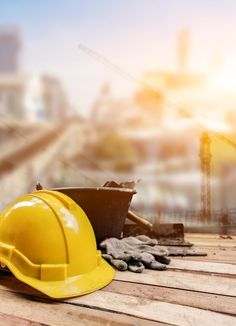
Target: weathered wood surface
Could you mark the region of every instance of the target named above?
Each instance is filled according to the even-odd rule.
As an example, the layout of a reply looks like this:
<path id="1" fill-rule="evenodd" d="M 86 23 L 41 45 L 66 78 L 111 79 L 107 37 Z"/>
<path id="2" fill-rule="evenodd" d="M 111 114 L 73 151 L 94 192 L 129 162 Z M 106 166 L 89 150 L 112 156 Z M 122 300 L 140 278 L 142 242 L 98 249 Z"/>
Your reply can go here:
<path id="1" fill-rule="evenodd" d="M 213 239 L 218 240 L 224 240 L 222 241 L 228 240 L 227 237 L 228 236 L 223 235 L 223 236 L 218 234 L 214 234 L 200 233 L 187 233 L 185 236 L 185 238 L 187 238 L 191 239 L 189 240 L 194 242 L 196 238 L 197 239 L 205 239 L 209 240 Z M 236 235 L 230 235 L 231 240 L 236 240 Z"/>
<path id="2" fill-rule="evenodd" d="M 172 288 L 183 289 L 191 291 L 196 291 L 200 292 L 216 294 L 232 296 L 236 296 L 236 278 L 229 278 L 225 277 L 208 275 L 204 275 L 197 273 L 191 273 L 179 271 L 165 271 L 165 273 L 157 273 L 154 271 L 149 270 L 145 270 L 145 272 L 141 274 L 128 272 L 125 273 L 121 272 L 117 272 L 115 279 L 121 281 L 143 284 L 147 284 L 157 286 L 162 286 Z"/>
<path id="3" fill-rule="evenodd" d="M 21 326 L 39 326 L 44 324 L 40 323 L 28 320 L 23 318 L 17 317 L 10 315 L 9 315 L 5 313 L 0 313 L 0 326 L 12 326 L 16 325 Z"/>
<path id="4" fill-rule="evenodd" d="M 218 274 L 226 274 L 235 276 L 236 274 L 236 265 L 231 263 L 229 264 L 214 262 L 207 262 L 187 260 L 187 261 L 179 259 L 173 258 L 175 259 L 172 259 L 171 263 L 168 267 L 168 269 L 173 270 L 178 270 L 191 271 L 202 272 Z"/>
<path id="5" fill-rule="evenodd" d="M 198 246 L 216 247 L 235 248 L 236 250 L 236 236 L 231 236 L 230 238 L 224 237 L 226 238 L 222 238 L 222 236 L 216 235 L 196 234 L 190 234 L 185 236 L 186 240 L 192 242 Z"/>
<path id="6" fill-rule="evenodd" d="M 194 256 L 177 257 L 175 258 L 179 259 L 195 261 L 214 262 L 221 263 L 232 264 L 236 265 L 236 257 L 235 259 L 236 253 L 236 248 L 227 248 L 221 247 L 223 248 L 211 247 L 201 247 L 203 251 L 207 252 L 207 256 L 203 258 L 204 257 L 198 256 Z M 174 257 L 171 258 L 175 259 Z"/>
<path id="7" fill-rule="evenodd" d="M 186 290 L 170 288 L 158 286 L 148 286 L 144 284 L 135 284 L 119 281 L 114 281 L 109 285 L 102 291 L 108 291 L 118 293 L 125 294 L 129 293 L 129 295 L 148 298 L 154 300 L 162 301 L 166 302 L 179 304 L 187 306 L 199 308 L 211 311 L 220 312 L 233 315 L 236 315 L 235 299 L 229 296 L 225 296 L 205 293 L 201 292 L 190 292 Z"/>
<path id="8" fill-rule="evenodd" d="M 141 274 L 136 274 L 128 272 L 117 272 L 113 282 L 101 290 L 84 296 L 65 300 L 51 300 L 39 292 L 20 282 L 10 275 L 0 272 L 0 325 L 101 325 L 147 325 L 147 326 L 168 324 L 175 325 L 236 325 L 236 249 L 234 245 L 236 238 L 230 239 L 222 239 L 218 236 L 196 235 L 185 237 L 209 253 L 208 257 L 174 257 L 167 271 L 152 271 L 148 270 Z"/>
<path id="9" fill-rule="evenodd" d="M 91 299 L 91 302 L 81 302 L 82 297 L 55 301 L 45 296 L 41 293 L 17 280 L 13 276 L 9 276 L 4 273 L 0 278 L 0 295 L 1 299 L 0 304 L 0 314 L 3 312 L 12 316 L 26 319 L 26 322 L 34 321 L 44 325 L 62 326 L 67 325 L 110 325 L 114 326 L 129 325 L 145 326 L 162 325 L 162 323 L 155 323 L 144 318 L 139 318 L 128 311 L 117 315 L 117 310 L 110 307 L 105 310 L 95 305 L 95 301 Z M 18 325 L 18 321 L 14 324 L 14 325 Z M 98 291 L 102 296 L 102 292 Z M 32 324 L 24 324 L 28 326 Z"/>

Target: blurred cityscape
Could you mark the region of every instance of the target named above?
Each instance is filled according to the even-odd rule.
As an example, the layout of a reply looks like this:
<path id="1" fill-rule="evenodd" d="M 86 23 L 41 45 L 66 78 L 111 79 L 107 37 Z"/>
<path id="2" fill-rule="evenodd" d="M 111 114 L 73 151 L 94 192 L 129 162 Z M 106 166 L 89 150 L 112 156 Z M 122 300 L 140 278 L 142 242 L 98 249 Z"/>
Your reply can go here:
<path id="1" fill-rule="evenodd" d="M 191 36 L 187 29 L 181 30 L 176 41 L 176 69 L 170 70 L 144 71 L 132 95 L 122 98 L 114 95 L 112 82 L 102 85 L 92 106 L 89 117 L 80 116 L 73 107 L 62 80 L 56 75 L 31 73 L 22 71 L 20 59 L 24 45 L 23 37 L 17 28 L 4 27 L 0 28 L 0 146 L 1 150 L 0 167 L 0 206 L 2 210 L 13 198 L 33 190 L 38 179 L 45 188 L 69 186 L 102 186 L 107 180 L 124 181 L 137 181 L 136 187 L 137 193 L 132 202 L 133 208 L 143 216 L 152 221 L 176 223 L 183 222 L 187 230 L 214 231 L 219 230 L 226 233 L 236 227 L 236 206 L 235 202 L 236 184 L 236 148 L 234 144 L 235 139 L 236 115 L 234 106 L 236 102 L 235 94 L 217 92 L 216 82 L 220 69 L 220 60 L 215 60 L 210 64 L 211 78 L 205 73 L 192 73 L 189 69 L 189 50 L 191 43 Z M 206 116 L 206 121 L 204 129 L 201 122 Z M 190 112 L 197 118 L 193 118 L 185 112 Z"/>

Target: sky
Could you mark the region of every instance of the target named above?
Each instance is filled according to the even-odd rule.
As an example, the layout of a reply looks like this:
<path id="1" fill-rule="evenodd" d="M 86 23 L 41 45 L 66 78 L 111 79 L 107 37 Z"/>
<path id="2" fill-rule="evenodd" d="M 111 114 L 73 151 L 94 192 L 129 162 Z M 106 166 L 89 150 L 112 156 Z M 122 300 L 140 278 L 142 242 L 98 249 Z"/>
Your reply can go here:
<path id="1" fill-rule="evenodd" d="M 217 53 L 221 54 L 228 65 L 232 68 L 236 54 L 236 1 L 232 0 L 116 0 L 49 0 L 45 1 L 19 0 L 0 0 L 0 26 L 17 26 L 21 32 L 22 38 L 21 71 L 32 73 L 46 73 L 60 78 L 68 94 L 69 99 L 73 106 L 83 114 L 87 114 L 101 87 L 104 82 L 110 82 L 113 93 L 120 97 L 128 96 L 138 85 L 131 84 L 79 50 L 77 46 L 81 43 L 87 45 L 127 71 L 140 78 L 144 71 L 176 69 L 176 45 L 179 32 L 184 28 L 188 28 L 191 42 L 190 51 L 189 70 L 200 72 L 206 70 L 210 65 Z"/>

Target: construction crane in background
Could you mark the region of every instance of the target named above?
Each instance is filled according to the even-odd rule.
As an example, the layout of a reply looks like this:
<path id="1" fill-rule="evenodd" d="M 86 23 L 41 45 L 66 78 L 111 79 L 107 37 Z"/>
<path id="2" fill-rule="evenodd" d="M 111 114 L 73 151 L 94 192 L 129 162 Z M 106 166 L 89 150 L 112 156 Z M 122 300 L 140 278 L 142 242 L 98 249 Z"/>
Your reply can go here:
<path id="1" fill-rule="evenodd" d="M 232 146 L 236 151 L 236 145 L 233 141 L 222 134 L 218 132 L 214 131 L 209 131 L 204 129 L 201 135 L 200 140 L 200 151 L 199 153 L 201 169 L 202 180 L 201 181 L 201 215 L 202 221 L 211 221 L 211 181 L 210 183 L 211 177 L 211 163 L 212 159 L 211 148 L 211 134 L 230 146 Z"/>
<path id="2" fill-rule="evenodd" d="M 200 141 L 200 150 L 199 157 L 200 155 L 201 173 L 202 177 L 201 184 L 201 217 L 202 221 L 210 221 L 211 219 L 211 186 L 210 182 L 211 178 L 211 157 L 212 159 L 211 150 L 211 140 L 209 135 L 207 131 L 205 129 L 202 133 Z"/>
<path id="3" fill-rule="evenodd" d="M 198 115 L 198 116 L 192 113 L 182 105 L 177 104 L 165 94 L 161 91 L 154 89 L 142 80 L 136 78 L 113 63 L 100 54 L 93 50 L 83 44 L 79 44 L 78 48 L 83 52 L 102 64 L 128 81 L 134 83 L 139 83 L 143 91 L 153 98 L 160 101 L 164 99 L 166 104 L 172 109 L 179 112 L 182 116 L 193 119 L 201 126 L 203 130 L 200 139 L 200 150 L 199 155 L 200 159 L 201 171 L 202 178 L 201 183 L 201 215 L 202 221 L 211 221 L 211 163 L 212 159 L 211 148 L 211 135 L 216 137 L 225 143 L 231 146 L 236 150 L 236 143 L 224 135 L 219 132 L 211 130 L 212 131 L 206 130 L 203 121 L 205 117 Z"/>

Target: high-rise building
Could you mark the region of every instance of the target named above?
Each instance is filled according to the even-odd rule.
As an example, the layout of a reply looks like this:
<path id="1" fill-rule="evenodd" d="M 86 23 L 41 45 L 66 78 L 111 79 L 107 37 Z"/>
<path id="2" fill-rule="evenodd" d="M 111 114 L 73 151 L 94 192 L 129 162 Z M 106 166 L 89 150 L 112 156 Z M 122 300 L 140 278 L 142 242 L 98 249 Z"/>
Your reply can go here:
<path id="1" fill-rule="evenodd" d="M 63 121 L 70 115 L 69 111 L 70 109 L 64 89 L 59 80 L 54 77 L 42 75 L 10 74 L 0 75 L 0 118 L 30 121 L 44 120 L 56 122 Z"/>
<path id="2" fill-rule="evenodd" d="M 20 42 L 20 36 L 18 30 L 15 28 L 0 28 L 0 74 L 10 74 L 15 73 L 18 71 L 19 67 L 19 62 Z"/>

